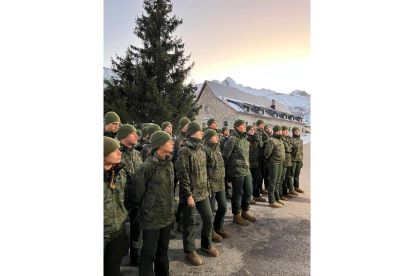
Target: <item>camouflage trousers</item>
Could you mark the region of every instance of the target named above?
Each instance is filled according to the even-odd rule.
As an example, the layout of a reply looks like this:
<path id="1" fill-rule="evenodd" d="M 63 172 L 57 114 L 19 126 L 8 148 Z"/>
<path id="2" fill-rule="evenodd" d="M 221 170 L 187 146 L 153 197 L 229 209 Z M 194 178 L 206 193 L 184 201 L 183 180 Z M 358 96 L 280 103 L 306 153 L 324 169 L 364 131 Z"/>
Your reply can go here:
<path id="1" fill-rule="evenodd" d="M 230 177 L 229 181 L 230 180 L 232 184 L 233 190 L 231 201 L 232 211 L 233 214 L 236 214 L 240 212 L 240 210 L 250 210 L 250 201 L 253 193 L 252 176 L 250 173 L 248 175 L 240 177 Z"/>
<path id="2" fill-rule="evenodd" d="M 293 190 L 293 181 L 292 170 L 292 166 L 288 166 L 283 168 L 283 172 L 281 181 L 282 183 L 282 189 L 281 189 L 283 193 L 282 195 L 284 195 L 288 194 L 288 188 L 290 192 L 290 190 Z"/>
<path id="3" fill-rule="evenodd" d="M 281 195 L 280 194 L 280 188 L 282 184 L 281 180 L 283 172 L 283 165 L 282 163 L 278 164 L 268 162 L 269 177 L 269 181 L 268 196 L 269 203 L 273 203 L 280 200 Z"/>

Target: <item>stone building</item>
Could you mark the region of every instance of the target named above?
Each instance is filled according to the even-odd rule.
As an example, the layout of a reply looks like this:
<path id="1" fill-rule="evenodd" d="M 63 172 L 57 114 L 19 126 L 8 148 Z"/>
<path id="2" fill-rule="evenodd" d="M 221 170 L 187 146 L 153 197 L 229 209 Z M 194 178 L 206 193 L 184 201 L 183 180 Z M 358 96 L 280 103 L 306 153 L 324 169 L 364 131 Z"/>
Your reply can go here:
<path id="1" fill-rule="evenodd" d="M 305 133 L 305 123 L 301 117 L 293 115 L 286 106 L 278 102 L 244 92 L 235 88 L 228 87 L 211 81 L 205 81 L 195 101 L 202 106 L 196 119 L 203 127 L 207 126 L 207 121 L 211 118 L 215 118 L 219 128 L 226 126 L 232 129 L 234 122 L 238 119 L 242 119 L 246 121 L 248 125 L 254 125 L 258 119 L 262 119 L 265 123 L 272 126 L 277 125 L 289 127 L 289 130 L 296 126 L 300 129 L 301 133 Z"/>

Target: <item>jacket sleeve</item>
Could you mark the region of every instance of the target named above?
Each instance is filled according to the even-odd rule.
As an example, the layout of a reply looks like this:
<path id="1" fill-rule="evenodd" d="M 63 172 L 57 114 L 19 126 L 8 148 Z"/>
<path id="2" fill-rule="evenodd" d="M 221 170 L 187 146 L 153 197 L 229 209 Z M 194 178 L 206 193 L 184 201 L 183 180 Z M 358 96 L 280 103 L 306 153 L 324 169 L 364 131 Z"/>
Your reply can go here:
<path id="1" fill-rule="evenodd" d="M 263 143 L 262 135 L 259 134 L 261 133 L 255 132 L 254 135 L 256 139 L 258 147 L 261 148 L 264 146 L 264 141 Z"/>
<path id="2" fill-rule="evenodd" d="M 178 155 L 176 162 L 176 166 L 177 178 L 179 181 L 180 188 L 182 189 L 184 197 L 187 198 L 191 196 L 192 196 L 190 185 L 190 181 L 188 171 L 189 173 L 189 151 L 187 147 L 184 147 L 179 150 Z"/>
<path id="3" fill-rule="evenodd" d="M 141 206 L 142 200 L 146 189 L 147 183 L 146 184 L 147 179 L 145 176 L 145 171 L 146 173 L 147 166 L 144 165 L 140 166 L 138 170 L 136 171 L 132 180 L 132 182 L 135 192 L 135 205 L 139 207 Z"/>
<path id="4" fill-rule="evenodd" d="M 221 152 L 223 160 L 225 164 L 226 166 L 228 162 L 228 160 L 232 152 L 236 142 L 234 138 L 233 137 L 235 136 L 231 136 L 225 143 L 223 149 L 223 151 Z"/>
<path id="5" fill-rule="evenodd" d="M 208 176 L 210 176 L 210 168 L 209 164 L 211 164 L 212 160 L 211 153 L 211 149 L 207 146 L 205 146 L 202 148 L 206 154 L 207 173 Z M 210 196 L 211 196 L 211 182 L 209 177 L 207 177 L 208 181 L 207 180 L 207 185 Z"/>
<path id="6" fill-rule="evenodd" d="M 272 141 L 268 141 L 270 142 L 266 143 L 266 146 L 264 152 L 264 157 L 265 159 L 269 158 L 273 150 L 273 147 L 274 145 Z"/>

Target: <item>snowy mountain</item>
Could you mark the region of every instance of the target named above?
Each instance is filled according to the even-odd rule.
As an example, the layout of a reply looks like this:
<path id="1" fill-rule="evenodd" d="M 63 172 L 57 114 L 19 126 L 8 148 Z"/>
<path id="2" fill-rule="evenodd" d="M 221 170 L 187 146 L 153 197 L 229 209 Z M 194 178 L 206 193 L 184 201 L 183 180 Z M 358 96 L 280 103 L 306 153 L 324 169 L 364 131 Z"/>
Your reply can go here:
<path id="1" fill-rule="evenodd" d="M 304 118 L 308 125 L 312 124 L 311 123 L 310 108 L 310 101 L 311 95 L 305 92 L 306 91 L 296 90 L 288 94 L 280 93 L 267 89 L 255 89 L 250 87 L 246 87 L 241 84 L 237 84 L 232 78 L 228 77 L 221 82 L 214 80 L 212 81 L 229 87 L 240 89 L 241 91 L 259 96 L 272 100 L 272 99 L 283 104 L 288 107 L 291 112 L 296 115 Z M 197 84 L 197 95 L 199 92 L 203 84 Z"/>

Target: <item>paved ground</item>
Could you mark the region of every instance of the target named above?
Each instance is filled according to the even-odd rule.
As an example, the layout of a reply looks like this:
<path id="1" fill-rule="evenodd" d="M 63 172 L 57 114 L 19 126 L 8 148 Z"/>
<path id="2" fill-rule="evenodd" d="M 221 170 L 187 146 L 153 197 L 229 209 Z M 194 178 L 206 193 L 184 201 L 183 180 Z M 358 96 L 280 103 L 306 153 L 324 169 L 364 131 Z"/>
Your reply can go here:
<path id="1" fill-rule="evenodd" d="M 310 142 L 304 145 L 304 165 L 301 172 L 300 180 L 301 188 L 306 192 L 289 200 L 284 208 L 276 209 L 268 207 L 268 203 L 260 203 L 251 206 L 251 214 L 257 218 L 257 222 L 252 223 L 248 226 L 240 226 L 232 223 L 232 218 L 230 200 L 227 200 L 228 208 L 223 228 L 230 234 L 230 239 L 225 239 L 220 243 L 213 243 L 220 253 L 218 258 L 209 257 L 200 250 L 200 239 L 201 225 L 196 227 L 196 241 L 197 251 L 203 260 L 203 265 L 196 267 L 191 265 L 185 257 L 182 244 L 182 234 L 176 230 L 177 238 L 170 240 L 169 258 L 171 275 L 232 275 L 236 276 L 251 275 L 281 275 L 285 276 L 310 275 Z M 138 275 L 138 268 L 123 266 L 120 271 L 122 276 Z M 129 256 L 123 258 L 123 265 L 128 264 Z M 197 219 L 201 221 L 200 217 L 197 213 Z"/>

